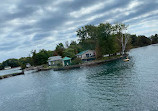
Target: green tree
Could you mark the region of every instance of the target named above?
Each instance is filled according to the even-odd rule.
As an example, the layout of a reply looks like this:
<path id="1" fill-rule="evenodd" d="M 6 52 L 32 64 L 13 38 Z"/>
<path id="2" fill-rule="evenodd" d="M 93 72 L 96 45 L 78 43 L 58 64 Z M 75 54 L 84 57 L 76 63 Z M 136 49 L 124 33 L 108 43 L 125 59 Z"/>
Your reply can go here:
<path id="1" fill-rule="evenodd" d="M 113 33 L 117 35 L 117 39 L 119 44 L 121 48 L 121 51 L 119 51 L 123 54 L 124 54 L 126 50 L 127 44 L 129 44 L 130 35 L 126 33 L 127 28 L 128 26 L 124 24 L 120 23 L 121 24 L 115 24 L 113 27 Z"/>
<path id="2" fill-rule="evenodd" d="M 63 44 L 61 43 L 60 43 L 56 46 L 55 53 L 57 53 L 57 55 L 59 55 L 63 57 L 64 55 L 64 53 L 63 53 L 65 49 Z"/>
<path id="3" fill-rule="evenodd" d="M 13 58 L 11 59 L 7 59 L 6 61 L 2 62 L 2 66 L 0 67 L 4 68 L 5 66 L 18 67 L 20 66 L 18 59 Z"/>
<path id="4" fill-rule="evenodd" d="M 154 44 L 158 43 L 158 34 L 154 34 L 156 35 L 152 35 L 151 38 L 151 43 Z"/>
<path id="5" fill-rule="evenodd" d="M 143 35 L 139 35 L 138 37 L 137 44 L 139 47 L 146 46 L 151 44 L 151 40 Z"/>
<path id="6" fill-rule="evenodd" d="M 32 60 L 34 65 L 38 65 L 47 64 L 47 62 L 48 58 L 52 56 L 53 54 L 53 52 L 52 51 L 48 51 L 43 49 L 41 50 L 37 53 L 36 54 L 36 50 L 32 51 Z"/>
<path id="7" fill-rule="evenodd" d="M 102 23 L 97 26 L 91 25 L 87 25 L 83 27 L 77 31 L 77 36 L 79 37 L 80 43 L 84 50 L 89 49 L 94 49 L 96 50 L 96 54 L 97 58 L 101 58 L 103 54 L 107 54 L 116 53 L 117 49 L 116 39 L 113 33 L 113 29 L 114 30 L 111 24 L 107 23 L 104 24 Z"/>
<path id="8" fill-rule="evenodd" d="M 26 64 L 29 63 L 31 65 L 33 65 L 33 61 L 31 57 L 22 57 L 19 59 L 19 63 L 22 69 L 25 69 L 26 68 Z"/>
<path id="9" fill-rule="evenodd" d="M 130 35 L 131 40 L 131 44 L 133 47 L 137 47 L 138 37 L 135 35 Z"/>

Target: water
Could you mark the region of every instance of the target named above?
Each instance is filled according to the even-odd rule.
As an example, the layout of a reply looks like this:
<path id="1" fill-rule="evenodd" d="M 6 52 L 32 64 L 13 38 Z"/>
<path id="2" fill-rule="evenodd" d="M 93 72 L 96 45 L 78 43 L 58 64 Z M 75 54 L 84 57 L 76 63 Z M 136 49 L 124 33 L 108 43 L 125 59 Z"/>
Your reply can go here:
<path id="1" fill-rule="evenodd" d="M 25 72 L 27 74 L 0 80 L 0 111 L 154 111 L 158 110 L 158 45 L 153 45 L 149 46 L 130 50 L 130 62 L 124 62 L 121 60 L 110 62 L 106 64 L 78 69 L 66 71 L 57 71 L 55 72 L 51 70 L 37 73 Z"/>

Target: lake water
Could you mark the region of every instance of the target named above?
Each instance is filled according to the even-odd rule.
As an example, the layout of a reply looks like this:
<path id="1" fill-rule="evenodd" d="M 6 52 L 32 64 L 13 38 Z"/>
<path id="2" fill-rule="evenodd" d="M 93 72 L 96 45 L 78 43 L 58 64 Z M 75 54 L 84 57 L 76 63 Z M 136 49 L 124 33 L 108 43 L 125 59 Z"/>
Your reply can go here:
<path id="1" fill-rule="evenodd" d="M 158 45 L 153 45 L 149 46 L 130 50 L 130 62 L 124 62 L 121 60 L 119 60 L 96 66 L 86 67 L 79 69 L 72 70 L 66 71 L 58 71 L 54 72 L 53 70 L 35 73 L 27 72 L 23 75 L 18 76 L 0 80 L 0 111 L 157 111 L 158 109 Z"/>

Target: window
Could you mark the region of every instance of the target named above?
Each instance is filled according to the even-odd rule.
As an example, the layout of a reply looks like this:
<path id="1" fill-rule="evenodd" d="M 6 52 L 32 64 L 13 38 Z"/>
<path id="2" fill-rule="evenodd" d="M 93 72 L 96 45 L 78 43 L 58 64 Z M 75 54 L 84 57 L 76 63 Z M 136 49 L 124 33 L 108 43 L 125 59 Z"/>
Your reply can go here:
<path id="1" fill-rule="evenodd" d="M 87 59 L 89 56 L 89 54 L 86 54 Z"/>

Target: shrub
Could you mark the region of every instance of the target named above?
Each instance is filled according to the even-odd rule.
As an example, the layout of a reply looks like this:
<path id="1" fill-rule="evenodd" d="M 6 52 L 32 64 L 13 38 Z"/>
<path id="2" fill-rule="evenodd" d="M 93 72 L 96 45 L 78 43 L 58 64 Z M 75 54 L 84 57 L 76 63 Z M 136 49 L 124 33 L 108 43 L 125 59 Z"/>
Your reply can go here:
<path id="1" fill-rule="evenodd" d="M 72 60 L 72 63 L 70 64 L 75 65 L 82 63 L 82 60 L 79 58 L 74 58 L 76 59 Z"/>

